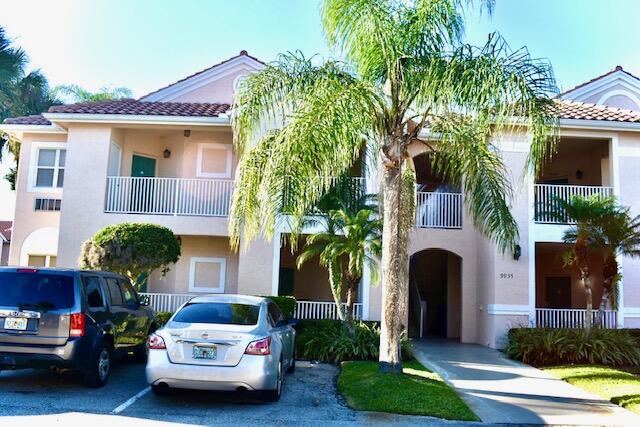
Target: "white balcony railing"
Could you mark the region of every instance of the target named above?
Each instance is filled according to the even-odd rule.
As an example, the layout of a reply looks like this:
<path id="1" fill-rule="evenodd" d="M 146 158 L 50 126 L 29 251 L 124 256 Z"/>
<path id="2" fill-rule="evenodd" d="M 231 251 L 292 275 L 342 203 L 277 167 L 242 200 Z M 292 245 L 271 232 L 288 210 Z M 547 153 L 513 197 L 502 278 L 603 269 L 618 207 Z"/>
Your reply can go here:
<path id="1" fill-rule="evenodd" d="M 422 228 L 441 228 L 458 229 L 462 228 L 462 214 L 463 206 L 461 193 L 429 192 L 417 192 L 416 209 L 416 226 Z"/>
<path id="2" fill-rule="evenodd" d="M 586 313 L 586 309 L 562 309 L 536 308 L 536 326 L 543 328 L 583 328 L 585 323 Z M 614 310 L 605 310 L 601 327 L 612 329 L 617 327 L 617 312 Z M 598 310 L 593 310 L 592 317 L 592 324 L 595 324 L 598 314 Z"/>
<path id="3" fill-rule="evenodd" d="M 535 220 L 537 223 L 558 224 L 570 224 L 574 222 L 568 215 L 563 215 L 562 212 L 558 212 L 557 201 L 559 199 L 568 201 L 574 196 L 580 196 L 587 197 L 596 195 L 604 198 L 613 195 L 613 187 L 593 186 L 561 185 L 541 184 L 535 184 L 534 190 L 535 194 L 534 200 Z"/>
<path id="4" fill-rule="evenodd" d="M 174 312 L 183 304 L 197 295 L 183 294 L 155 293 L 139 293 L 140 297 L 146 300 L 149 306 L 158 312 Z"/>
<path id="5" fill-rule="evenodd" d="M 169 178 L 127 177 L 108 177 L 105 208 L 105 212 L 112 213 L 152 214 L 157 215 L 227 216 L 229 212 L 234 184 L 231 180 Z"/>
<path id="6" fill-rule="evenodd" d="M 298 319 L 338 319 L 338 313 L 336 305 L 334 302 L 313 301 L 297 301 L 294 317 Z M 362 319 L 362 303 L 354 303 L 354 312 L 353 314 L 355 319 Z"/>

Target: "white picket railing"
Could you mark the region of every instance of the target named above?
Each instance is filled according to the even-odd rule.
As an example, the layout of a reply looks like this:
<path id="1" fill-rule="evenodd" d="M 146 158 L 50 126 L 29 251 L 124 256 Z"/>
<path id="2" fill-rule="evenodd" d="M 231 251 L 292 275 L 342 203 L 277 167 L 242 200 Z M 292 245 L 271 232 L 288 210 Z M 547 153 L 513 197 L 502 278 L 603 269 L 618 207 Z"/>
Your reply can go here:
<path id="1" fill-rule="evenodd" d="M 563 185 L 541 184 L 535 184 L 534 190 L 535 194 L 534 200 L 535 206 L 535 220 L 537 223 L 558 224 L 570 224 L 574 221 L 567 215 L 563 215 L 557 208 L 557 199 L 569 201 L 575 195 L 586 197 L 596 195 L 604 198 L 613 195 L 613 187 L 593 186 Z"/>
<path id="2" fill-rule="evenodd" d="M 140 297 L 146 300 L 148 305 L 158 312 L 174 312 L 183 304 L 197 295 L 183 294 L 155 293 L 143 293 L 139 293 Z"/>
<path id="3" fill-rule="evenodd" d="M 586 313 L 586 309 L 562 309 L 536 308 L 536 326 L 546 328 L 583 328 L 585 323 Z M 603 318 L 602 327 L 612 329 L 617 327 L 617 311 L 613 310 L 605 310 Z M 598 310 L 593 310 L 592 317 L 592 324 L 595 324 L 598 314 Z"/>
<path id="4" fill-rule="evenodd" d="M 417 192 L 416 209 L 416 219 L 415 226 L 422 228 L 443 228 L 458 229 L 462 228 L 462 214 L 463 206 L 461 193 L 431 192 Z"/>
<path id="5" fill-rule="evenodd" d="M 314 301 L 297 301 L 294 316 L 297 319 L 338 319 L 338 314 L 336 305 L 334 302 Z M 354 303 L 353 314 L 355 319 L 362 319 L 362 303 Z"/>
<path id="6" fill-rule="evenodd" d="M 141 177 L 107 176 L 107 189 L 105 207 L 105 213 L 123 213 L 169 215 L 213 216 L 227 216 L 229 212 L 234 185 L 234 181 L 230 180 Z"/>

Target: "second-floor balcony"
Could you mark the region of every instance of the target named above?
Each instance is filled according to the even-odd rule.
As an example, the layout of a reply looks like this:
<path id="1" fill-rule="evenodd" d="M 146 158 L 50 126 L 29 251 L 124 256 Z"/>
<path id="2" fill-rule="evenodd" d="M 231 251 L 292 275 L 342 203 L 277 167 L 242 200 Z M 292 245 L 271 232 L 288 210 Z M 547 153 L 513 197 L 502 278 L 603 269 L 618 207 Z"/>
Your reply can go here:
<path id="1" fill-rule="evenodd" d="M 416 215 L 415 224 L 417 228 L 462 229 L 462 213 L 463 209 L 462 194 L 455 192 L 428 192 L 418 191 L 416 199 Z"/>
<path id="2" fill-rule="evenodd" d="M 534 200 L 535 222 L 545 224 L 572 224 L 576 222 L 568 215 L 562 212 L 559 205 L 559 200 L 568 201 L 575 196 L 589 197 L 593 196 L 605 198 L 613 195 L 613 188 L 606 186 L 557 185 L 554 184 L 535 184 L 534 191 Z"/>
<path id="3" fill-rule="evenodd" d="M 110 213 L 204 216 L 223 217 L 229 214 L 234 185 L 234 181 L 226 179 L 202 179 L 112 176 L 107 178 L 107 187 L 105 207 L 105 212 Z"/>

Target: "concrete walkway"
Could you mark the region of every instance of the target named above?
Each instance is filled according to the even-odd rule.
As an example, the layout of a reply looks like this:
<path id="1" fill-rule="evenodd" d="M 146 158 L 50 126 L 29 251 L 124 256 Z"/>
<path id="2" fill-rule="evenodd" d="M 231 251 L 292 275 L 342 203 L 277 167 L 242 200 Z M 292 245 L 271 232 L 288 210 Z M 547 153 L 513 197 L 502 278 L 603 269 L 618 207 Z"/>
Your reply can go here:
<path id="1" fill-rule="evenodd" d="M 501 352 L 478 345 L 466 344 L 440 339 L 414 341 L 414 352 L 417 359 L 430 369 L 438 373 L 457 390 L 470 407 L 484 422 L 493 423 L 582 425 L 611 425 L 640 426 L 640 417 L 599 397 L 582 390 L 533 367 L 506 358 Z"/>

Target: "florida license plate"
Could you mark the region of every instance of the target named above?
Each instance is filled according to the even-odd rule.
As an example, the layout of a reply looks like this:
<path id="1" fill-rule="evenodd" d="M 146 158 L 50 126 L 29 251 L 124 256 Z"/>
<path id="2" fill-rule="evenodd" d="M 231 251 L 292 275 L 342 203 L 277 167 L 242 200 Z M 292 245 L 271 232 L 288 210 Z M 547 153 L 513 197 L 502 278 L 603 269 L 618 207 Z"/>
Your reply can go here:
<path id="1" fill-rule="evenodd" d="M 217 355 L 217 348 L 214 346 L 194 346 L 192 355 L 194 359 L 216 359 Z"/>
<path id="2" fill-rule="evenodd" d="M 4 325 L 4 329 L 9 330 L 21 330 L 23 331 L 27 329 L 28 318 L 15 318 L 7 317 L 9 318 L 5 318 Z"/>

